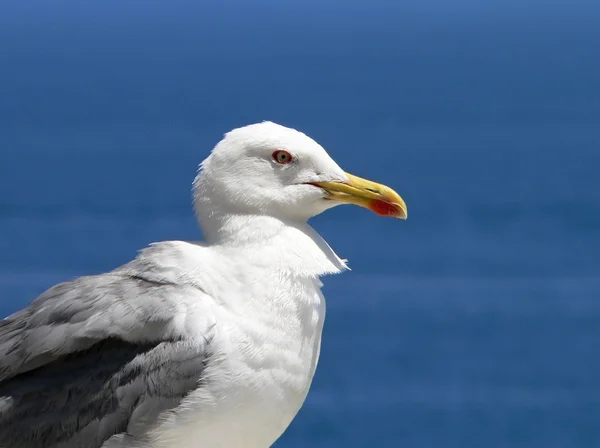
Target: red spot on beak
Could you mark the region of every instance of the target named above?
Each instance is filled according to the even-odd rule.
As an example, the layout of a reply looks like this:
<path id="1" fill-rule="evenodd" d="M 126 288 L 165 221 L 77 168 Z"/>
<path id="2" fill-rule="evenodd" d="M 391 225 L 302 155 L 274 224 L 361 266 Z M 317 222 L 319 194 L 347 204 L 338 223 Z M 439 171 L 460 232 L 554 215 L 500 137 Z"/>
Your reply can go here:
<path id="1" fill-rule="evenodd" d="M 390 216 L 395 217 L 402 214 L 402 210 L 400 206 L 376 199 L 373 199 L 370 204 L 369 208 L 375 213 L 380 216 Z"/>

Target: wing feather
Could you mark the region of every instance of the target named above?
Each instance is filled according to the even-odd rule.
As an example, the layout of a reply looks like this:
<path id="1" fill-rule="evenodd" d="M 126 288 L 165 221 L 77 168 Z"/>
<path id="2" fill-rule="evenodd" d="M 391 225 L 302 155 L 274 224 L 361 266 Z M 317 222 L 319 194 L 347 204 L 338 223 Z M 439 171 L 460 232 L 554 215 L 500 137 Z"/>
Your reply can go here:
<path id="1" fill-rule="evenodd" d="M 185 282 L 177 283 L 159 275 L 161 267 L 153 266 L 151 277 L 130 267 L 102 275 L 83 277 L 50 288 L 27 307 L 0 322 L 0 448 L 98 448 L 113 435 L 120 434 L 140 440 L 157 422 L 161 413 L 177 407 L 183 398 L 200 384 L 204 370 L 210 359 L 213 323 L 208 318 L 201 338 L 190 336 L 186 331 L 185 318 L 192 297 L 197 301 L 206 295 L 195 286 Z"/>

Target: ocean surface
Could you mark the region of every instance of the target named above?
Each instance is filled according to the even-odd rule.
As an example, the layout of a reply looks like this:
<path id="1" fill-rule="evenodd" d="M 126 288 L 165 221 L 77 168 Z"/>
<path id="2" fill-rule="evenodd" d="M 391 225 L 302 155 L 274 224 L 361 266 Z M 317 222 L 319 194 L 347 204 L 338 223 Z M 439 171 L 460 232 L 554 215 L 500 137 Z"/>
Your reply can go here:
<path id="1" fill-rule="evenodd" d="M 382 218 L 356 207 L 338 207 L 314 219 L 313 225 L 342 257 L 348 258 L 353 271 L 324 279 L 328 312 L 319 367 L 306 404 L 276 447 L 560 448 L 600 446 L 600 24 L 600 3 L 593 1 L 441 1 L 222 1 L 3 1 L 0 5 L 0 318 L 16 311 L 53 284 L 81 275 L 103 272 L 126 262 L 148 243 L 168 239 L 198 240 L 201 236 L 190 207 L 190 187 L 198 164 L 228 129 L 269 119 L 301 130 L 318 140 L 346 171 L 391 185 L 406 199 L 410 213 L 406 222 Z"/>

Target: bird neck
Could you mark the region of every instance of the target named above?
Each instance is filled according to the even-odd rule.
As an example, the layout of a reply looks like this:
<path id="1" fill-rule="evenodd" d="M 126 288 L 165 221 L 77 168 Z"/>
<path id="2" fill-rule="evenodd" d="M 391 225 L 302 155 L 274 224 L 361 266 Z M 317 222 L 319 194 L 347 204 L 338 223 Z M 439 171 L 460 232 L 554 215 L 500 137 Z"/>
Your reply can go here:
<path id="1" fill-rule="evenodd" d="M 198 213 L 198 218 L 207 244 L 232 253 L 233 256 L 243 257 L 246 261 L 256 265 L 263 265 L 271 267 L 275 264 L 279 270 L 301 276 L 314 277 L 341 272 L 348 269 L 344 260 L 340 259 L 323 238 L 306 222 L 287 221 L 269 216 L 238 214 L 212 209 L 210 214 Z"/>

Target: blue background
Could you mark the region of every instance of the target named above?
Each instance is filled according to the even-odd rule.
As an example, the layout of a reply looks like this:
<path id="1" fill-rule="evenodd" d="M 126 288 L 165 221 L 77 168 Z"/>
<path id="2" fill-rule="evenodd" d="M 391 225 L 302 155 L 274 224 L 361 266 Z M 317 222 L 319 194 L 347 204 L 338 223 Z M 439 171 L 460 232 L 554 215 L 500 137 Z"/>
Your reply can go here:
<path id="1" fill-rule="evenodd" d="M 312 224 L 351 265 L 354 271 L 325 279 L 328 312 L 320 365 L 306 405 L 276 447 L 598 447 L 600 440 L 600 5 L 597 1 L 488 0 L 332 1 L 158 1 L 3 0 L 0 5 L 0 317 L 17 310 L 52 284 L 77 276 L 109 270 L 131 259 L 140 247 L 163 239 L 198 239 L 200 235 L 190 208 L 190 187 L 197 165 L 228 129 L 267 119 L 303 130 L 320 142 L 347 171 L 394 186 L 408 202 L 411 217 L 405 222 L 380 218 L 362 209 L 341 206 L 315 219 Z"/>

